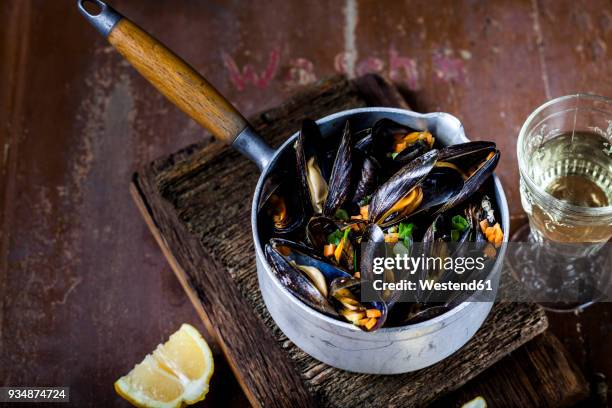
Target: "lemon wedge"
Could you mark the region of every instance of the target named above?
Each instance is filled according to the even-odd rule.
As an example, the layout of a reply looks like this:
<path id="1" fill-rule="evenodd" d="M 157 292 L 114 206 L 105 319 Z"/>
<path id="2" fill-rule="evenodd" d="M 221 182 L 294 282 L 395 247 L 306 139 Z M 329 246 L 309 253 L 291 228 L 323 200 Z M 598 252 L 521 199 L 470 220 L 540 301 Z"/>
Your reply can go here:
<path id="1" fill-rule="evenodd" d="M 186 404 L 193 404 L 204 399 L 209 389 L 209 383 L 214 370 L 214 363 L 211 351 L 206 342 L 195 328 L 187 324 L 183 324 L 179 330 L 170 336 L 166 343 L 158 345 L 152 354 L 148 355 L 126 375 L 118 379 L 114 384 L 116 392 L 122 397 L 137 407 L 166 408 L 180 407 Z"/>
<path id="2" fill-rule="evenodd" d="M 487 405 L 485 399 L 481 396 L 479 396 L 466 403 L 461 407 L 463 408 L 487 408 Z"/>

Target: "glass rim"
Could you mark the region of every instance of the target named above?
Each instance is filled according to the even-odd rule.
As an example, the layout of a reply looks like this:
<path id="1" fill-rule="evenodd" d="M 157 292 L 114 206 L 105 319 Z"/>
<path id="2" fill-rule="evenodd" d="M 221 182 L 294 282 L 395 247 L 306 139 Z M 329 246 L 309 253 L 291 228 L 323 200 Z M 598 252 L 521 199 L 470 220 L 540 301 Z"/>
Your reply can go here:
<path id="1" fill-rule="evenodd" d="M 544 199 L 548 200 L 552 203 L 555 210 L 564 212 L 571 216 L 580 217 L 601 217 L 612 216 L 612 205 L 601 207 L 589 207 L 577 206 L 558 199 L 547 192 L 542 187 L 538 186 L 526 170 L 527 167 L 526 158 L 522 151 L 522 147 L 525 142 L 529 127 L 539 114 L 546 109 L 561 102 L 577 98 L 582 99 L 602 102 L 612 107 L 612 98 L 588 93 L 576 93 L 562 96 L 552 99 L 537 107 L 526 119 L 520 130 L 517 145 L 517 155 L 519 171 L 521 177 L 528 185 L 531 191 L 536 192 L 540 199 Z"/>

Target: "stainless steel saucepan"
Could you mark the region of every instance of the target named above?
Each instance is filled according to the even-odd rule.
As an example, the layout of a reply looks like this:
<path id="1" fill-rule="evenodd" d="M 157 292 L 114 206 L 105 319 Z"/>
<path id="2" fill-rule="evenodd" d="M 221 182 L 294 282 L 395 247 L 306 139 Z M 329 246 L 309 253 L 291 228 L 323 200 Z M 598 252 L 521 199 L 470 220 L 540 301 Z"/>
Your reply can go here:
<path id="1" fill-rule="evenodd" d="M 251 221 L 256 254 L 258 278 L 261 292 L 269 312 L 279 327 L 296 345 L 315 358 L 332 366 L 354 372 L 377 374 L 391 374 L 408 372 L 432 365 L 455 352 L 469 340 L 483 323 L 492 306 L 492 302 L 465 302 L 436 318 L 404 327 L 383 328 L 373 332 L 365 332 L 348 323 L 328 317 L 310 308 L 295 297 L 277 280 L 265 258 L 258 232 L 257 212 L 264 179 L 275 170 L 275 163 L 285 149 L 290 149 L 298 134 L 291 135 L 283 145 L 276 151 L 266 144 L 245 119 L 219 92 L 189 65 L 144 31 L 100 0 L 78 0 L 78 7 L 87 20 L 148 80 L 173 103 L 208 130 L 219 140 L 229 144 L 255 163 L 262 172 L 253 198 Z M 388 118 L 416 129 L 428 129 L 444 144 L 448 145 L 467 141 L 462 124 L 454 116 L 444 113 L 422 114 L 395 108 L 362 108 L 342 111 L 317 120 L 324 137 L 338 134 L 348 119 L 353 129 L 368 128 L 379 119 Z M 509 218 L 507 202 L 500 181 L 494 175 L 495 199 L 500 209 L 505 241 L 509 234 Z M 499 276 L 502 260 L 498 257 L 492 276 Z M 89 6 L 98 7 L 97 13 L 88 11 Z"/>

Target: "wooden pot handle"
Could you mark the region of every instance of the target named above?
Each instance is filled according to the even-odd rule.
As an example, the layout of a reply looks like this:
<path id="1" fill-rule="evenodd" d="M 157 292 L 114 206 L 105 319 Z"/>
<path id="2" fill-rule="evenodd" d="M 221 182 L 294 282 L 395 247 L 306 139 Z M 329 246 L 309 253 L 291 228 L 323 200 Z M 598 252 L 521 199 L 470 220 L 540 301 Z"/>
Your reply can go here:
<path id="1" fill-rule="evenodd" d="M 78 5 L 80 10 L 90 21 L 131 64 L 143 76 L 175 105 L 208 130 L 219 140 L 231 145 L 238 135 L 246 128 L 248 123 L 232 104 L 223 97 L 210 83 L 183 60 L 138 26 L 118 13 L 100 0 L 79 0 Z M 88 2 L 101 9 L 99 14 L 93 14 L 86 10 L 85 6 Z"/>

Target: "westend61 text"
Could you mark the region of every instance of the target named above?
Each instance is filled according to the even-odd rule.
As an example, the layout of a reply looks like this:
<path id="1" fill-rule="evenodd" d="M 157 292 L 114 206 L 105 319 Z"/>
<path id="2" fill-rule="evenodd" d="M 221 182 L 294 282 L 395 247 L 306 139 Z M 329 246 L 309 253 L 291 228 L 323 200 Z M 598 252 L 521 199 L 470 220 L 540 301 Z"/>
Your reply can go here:
<path id="1" fill-rule="evenodd" d="M 488 280 L 475 280 L 468 282 L 436 282 L 433 280 L 419 280 L 418 285 L 421 290 L 434 291 L 492 291 L 492 282 Z M 384 291 L 388 290 L 393 291 L 413 291 L 417 290 L 417 282 L 405 280 L 397 282 L 384 282 L 381 280 L 373 280 L 372 287 L 378 291 Z"/>

